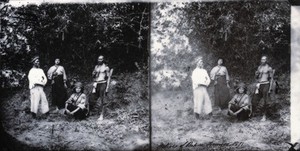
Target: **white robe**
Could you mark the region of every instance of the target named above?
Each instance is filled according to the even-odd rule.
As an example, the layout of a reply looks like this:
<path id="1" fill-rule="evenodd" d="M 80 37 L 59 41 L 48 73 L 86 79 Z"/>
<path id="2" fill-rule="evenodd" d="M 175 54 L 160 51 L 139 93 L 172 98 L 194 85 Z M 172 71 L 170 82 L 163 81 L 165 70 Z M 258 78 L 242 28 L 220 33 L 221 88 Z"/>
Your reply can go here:
<path id="1" fill-rule="evenodd" d="M 30 95 L 31 107 L 31 112 L 36 113 L 38 112 L 38 108 L 40 101 L 41 103 L 41 111 L 43 114 L 48 112 L 49 110 L 49 105 L 46 96 L 44 92 L 43 87 L 47 82 L 47 78 L 42 69 L 38 68 L 32 68 L 29 72 L 28 76 L 29 82 Z"/>
<path id="2" fill-rule="evenodd" d="M 212 112 L 212 104 L 207 91 L 207 88 L 206 88 L 209 84 L 211 80 L 206 70 L 205 69 L 201 69 L 197 67 L 198 68 L 195 68 L 192 74 L 193 89 L 194 99 L 194 112 L 199 114 L 204 113 L 204 114 L 208 114 Z"/>
<path id="3" fill-rule="evenodd" d="M 47 79 L 46 75 L 45 75 L 43 70 L 39 68 L 32 68 L 29 72 L 28 76 L 29 82 L 29 89 L 31 89 L 36 85 L 34 84 L 46 85 L 47 81 Z"/>

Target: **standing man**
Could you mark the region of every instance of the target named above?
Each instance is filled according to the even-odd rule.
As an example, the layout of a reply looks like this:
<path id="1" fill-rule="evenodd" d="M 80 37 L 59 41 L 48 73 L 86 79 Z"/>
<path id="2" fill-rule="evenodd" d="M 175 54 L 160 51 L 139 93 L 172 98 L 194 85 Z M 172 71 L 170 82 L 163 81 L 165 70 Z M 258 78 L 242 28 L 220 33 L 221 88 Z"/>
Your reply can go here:
<path id="1" fill-rule="evenodd" d="M 197 65 L 197 67 L 193 70 L 192 75 L 192 85 L 193 89 L 194 111 L 196 119 L 200 119 L 200 114 L 203 118 L 203 115 L 211 115 L 212 113 L 212 104 L 207 91 L 207 88 L 211 81 L 209 76 L 207 72 L 203 67 L 203 61 L 201 56 L 198 60 Z"/>
<path id="2" fill-rule="evenodd" d="M 28 76 L 29 82 L 30 95 L 31 107 L 31 111 L 33 118 L 36 118 L 36 115 L 38 111 L 38 107 L 41 100 L 41 113 L 44 114 L 48 113 L 49 109 L 49 107 L 47 99 L 43 89 L 47 82 L 47 78 L 42 69 L 40 68 L 39 57 L 34 57 L 32 60 L 33 66 L 29 72 Z"/>
<path id="3" fill-rule="evenodd" d="M 97 104 L 100 103 L 100 107 L 102 111 L 100 112 L 103 112 L 103 103 L 105 92 L 109 92 L 108 91 L 110 76 L 110 70 L 108 66 L 104 63 L 104 56 L 100 55 L 98 58 L 98 62 L 94 69 L 94 70 L 92 73 L 92 75 L 94 83 L 93 87 L 94 85 L 93 93 L 95 93 L 97 100 Z M 102 113 L 101 115 L 103 116 Z"/>
<path id="4" fill-rule="evenodd" d="M 261 121 L 265 121 L 266 119 L 266 113 L 269 103 L 270 98 L 269 95 L 270 94 L 272 90 L 271 88 L 272 88 L 271 84 L 273 83 L 273 71 L 271 67 L 267 62 L 267 56 L 262 56 L 261 59 L 261 65 L 260 65 L 255 73 L 255 74 L 257 81 L 256 90 L 253 99 L 253 109 L 255 110 L 259 109 L 263 112 L 263 116 L 261 120 Z M 263 104 L 260 106 L 258 105 L 261 104 L 261 103 Z M 261 100 L 261 98 L 262 99 L 262 103 Z"/>
<path id="5" fill-rule="evenodd" d="M 51 82 L 52 90 L 52 103 L 56 108 L 56 112 L 60 109 L 64 108 L 65 106 L 65 102 L 67 99 L 67 93 L 66 89 L 67 87 L 66 83 L 67 79 L 66 73 L 64 67 L 60 65 L 60 59 L 58 58 L 55 59 L 55 64 L 51 67 L 50 68 L 47 73 L 48 77 L 48 78 Z"/>

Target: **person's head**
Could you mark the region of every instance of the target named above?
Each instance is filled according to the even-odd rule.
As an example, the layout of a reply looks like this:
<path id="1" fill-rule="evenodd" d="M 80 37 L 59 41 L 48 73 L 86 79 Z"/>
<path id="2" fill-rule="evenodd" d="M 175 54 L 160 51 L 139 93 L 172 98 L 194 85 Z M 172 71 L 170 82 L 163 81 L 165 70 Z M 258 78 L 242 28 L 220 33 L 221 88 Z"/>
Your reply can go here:
<path id="1" fill-rule="evenodd" d="M 266 64 L 267 62 L 267 55 L 266 57 L 265 55 L 261 57 L 261 64 Z"/>
<path id="2" fill-rule="evenodd" d="M 100 55 L 98 58 L 98 64 L 103 64 L 104 62 L 104 56 Z"/>
<path id="3" fill-rule="evenodd" d="M 223 63 L 223 58 L 218 58 L 218 62 L 217 60 L 218 65 L 222 65 Z"/>
<path id="4" fill-rule="evenodd" d="M 83 93 L 84 90 L 83 85 L 81 82 L 77 82 L 74 84 L 73 93 Z"/>
<path id="5" fill-rule="evenodd" d="M 203 68 L 203 61 L 202 57 L 199 57 L 198 61 L 197 62 L 197 67 L 202 68 Z"/>
<path id="6" fill-rule="evenodd" d="M 241 94 L 245 94 L 247 92 L 247 88 L 245 84 L 244 83 L 240 83 L 237 88 L 236 91 L 236 93 Z"/>
<path id="7" fill-rule="evenodd" d="M 39 57 L 37 56 L 33 58 L 31 62 L 33 63 L 33 66 L 38 68 L 40 66 Z"/>
<path id="8" fill-rule="evenodd" d="M 55 65 L 59 65 L 60 64 L 60 60 L 61 59 L 57 58 L 55 60 Z"/>

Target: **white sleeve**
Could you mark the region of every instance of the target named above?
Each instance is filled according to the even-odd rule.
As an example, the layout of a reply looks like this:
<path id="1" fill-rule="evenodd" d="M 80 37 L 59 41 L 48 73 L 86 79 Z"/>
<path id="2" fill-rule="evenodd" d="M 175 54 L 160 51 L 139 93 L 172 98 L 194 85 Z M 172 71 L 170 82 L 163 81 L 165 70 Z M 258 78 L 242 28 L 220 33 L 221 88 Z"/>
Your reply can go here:
<path id="1" fill-rule="evenodd" d="M 211 81 L 209 76 L 206 70 L 205 72 L 205 85 L 208 86 L 209 85 Z"/>
<path id="2" fill-rule="evenodd" d="M 33 73 L 32 68 L 29 72 L 28 76 L 29 84 L 29 89 L 33 88 L 35 83 L 36 83 L 36 79 L 34 77 L 34 71 Z"/>
<path id="3" fill-rule="evenodd" d="M 66 72 L 63 66 L 61 66 L 62 68 L 63 76 L 63 80 L 66 81 L 67 81 L 67 77 Z"/>
<path id="4" fill-rule="evenodd" d="M 201 77 L 199 75 L 196 69 L 195 69 L 192 74 L 192 83 L 193 89 L 195 89 L 199 86 L 197 85 L 200 84 L 200 81 L 199 81 Z"/>
<path id="5" fill-rule="evenodd" d="M 227 81 L 231 80 L 230 79 L 227 68 L 225 67 L 224 67 L 226 78 Z"/>
<path id="6" fill-rule="evenodd" d="M 192 81 L 192 86 L 194 90 L 197 86 L 196 81 L 195 79 L 196 79 L 195 75 L 196 77 L 195 73 L 195 69 L 192 73 L 192 77 L 191 75 Z"/>
<path id="7" fill-rule="evenodd" d="M 33 74 L 32 76 L 32 70 L 30 70 L 28 74 L 28 78 L 29 82 L 32 82 L 33 76 L 32 78 Z"/>
<path id="8" fill-rule="evenodd" d="M 46 85 L 47 81 L 47 78 L 43 70 L 41 68 L 42 80 L 42 85 Z"/>
<path id="9" fill-rule="evenodd" d="M 215 72 L 216 68 L 215 67 L 211 70 L 210 74 L 210 78 L 213 80 L 215 80 L 215 74 L 216 70 Z"/>
<path id="10" fill-rule="evenodd" d="M 47 75 L 48 79 L 52 79 L 53 70 L 53 66 L 51 67 L 50 67 L 47 73 Z"/>

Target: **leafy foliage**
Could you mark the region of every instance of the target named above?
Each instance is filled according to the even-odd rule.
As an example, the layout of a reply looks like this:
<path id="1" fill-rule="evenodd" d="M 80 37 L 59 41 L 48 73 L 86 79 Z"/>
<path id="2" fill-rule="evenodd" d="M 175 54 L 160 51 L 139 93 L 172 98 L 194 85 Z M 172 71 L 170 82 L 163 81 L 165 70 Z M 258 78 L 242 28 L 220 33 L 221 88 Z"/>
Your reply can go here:
<path id="1" fill-rule="evenodd" d="M 289 73 L 290 65 L 290 35 L 290 27 L 289 18 L 290 8 L 288 2 L 273 2 L 267 1 L 263 2 L 259 1 L 252 2 L 216 2 L 212 3 L 208 2 L 196 3 L 160 3 L 154 6 L 152 13 L 153 15 L 151 37 L 151 68 L 153 73 L 168 70 L 173 70 L 179 72 L 184 72 L 190 75 L 192 70 L 195 66 L 195 61 L 199 56 L 203 56 L 205 67 L 209 72 L 217 63 L 217 58 L 222 57 L 225 61 L 224 65 L 228 68 L 230 76 L 244 81 L 248 81 L 254 78 L 253 75 L 259 64 L 261 55 L 267 55 L 271 66 L 276 70 L 276 75 Z M 189 82 L 190 76 L 184 78 L 177 77 L 182 81 Z"/>
<path id="2" fill-rule="evenodd" d="M 186 8 L 188 18 L 187 20 L 194 31 L 189 34 L 192 43 L 197 47 L 204 45 L 209 48 L 207 52 L 213 53 L 215 57 L 220 57 L 224 58 L 229 69 L 235 75 L 241 75 L 247 78 L 253 78 L 253 73 L 256 69 L 262 55 L 268 55 L 271 66 L 281 73 L 289 71 L 290 61 L 290 50 L 289 46 L 290 40 L 290 27 L 289 18 L 290 8 L 287 2 L 263 2 L 255 1 L 257 2 L 237 3 L 239 2 L 223 3 L 191 3 Z M 248 70 L 240 70 L 244 68 Z"/>
<path id="3" fill-rule="evenodd" d="M 30 32 L 30 28 L 26 28 L 28 27 L 21 25 L 26 23 L 23 19 L 19 18 L 17 12 L 16 8 L 10 7 L 12 6 L 4 5 L 3 2 L 0 6 L 1 15 L 1 24 L 0 45 L 0 69 L 4 70 L 5 69 L 16 69 L 18 70 L 25 66 L 23 65 L 28 65 L 28 61 L 25 61 L 30 58 L 27 54 L 30 49 L 29 45 L 27 45 L 28 41 L 28 40 L 25 35 L 26 32 Z"/>
<path id="4" fill-rule="evenodd" d="M 91 73 L 97 57 L 100 54 L 105 55 L 107 61 L 111 67 L 114 67 L 116 72 L 129 71 L 136 71 L 135 62 L 145 65 L 148 57 L 147 44 L 149 24 L 149 9 L 147 3 L 136 3 L 116 4 L 43 4 L 39 6 L 33 5 L 16 8 L 6 5 L 1 5 L 1 24 L 2 28 L 1 43 L 1 69 L 11 68 L 28 71 L 30 67 L 29 61 L 32 56 L 37 54 L 40 55 L 43 68 L 47 69 L 53 64 L 56 57 L 60 57 L 64 66 L 67 70 L 77 74 Z"/>

